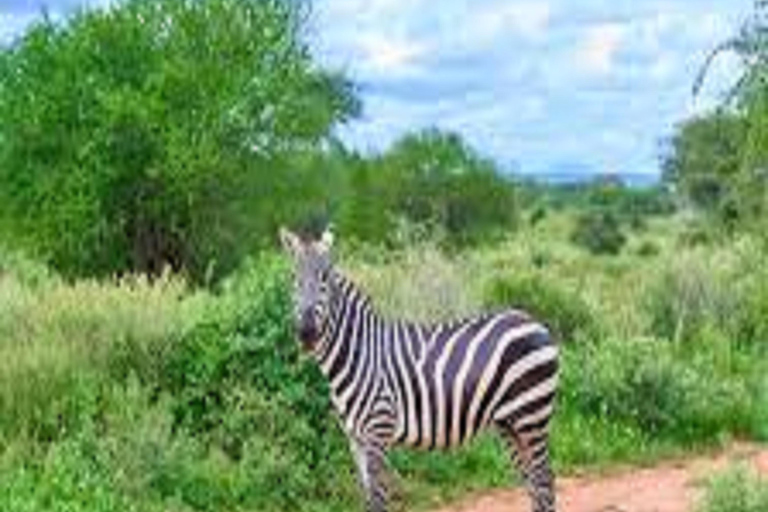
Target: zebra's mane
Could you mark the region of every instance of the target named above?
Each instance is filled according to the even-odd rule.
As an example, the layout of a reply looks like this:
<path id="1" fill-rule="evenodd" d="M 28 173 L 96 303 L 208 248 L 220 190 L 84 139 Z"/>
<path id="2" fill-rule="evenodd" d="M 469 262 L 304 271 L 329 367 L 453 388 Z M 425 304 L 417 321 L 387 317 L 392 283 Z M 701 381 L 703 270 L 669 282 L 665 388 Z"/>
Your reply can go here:
<path id="1" fill-rule="evenodd" d="M 336 286 L 341 290 L 343 294 L 359 302 L 363 309 L 390 325 L 401 324 L 410 326 L 419 330 L 426 341 L 430 339 L 434 333 L 446 329 L 450 330 L 468 322 L 491 316 L 499 312 L 486 312 L 463 315 L 458 317 L 441 320 L 427 321 L 410 319 L 384 313 L 377 307 L 375 301 L 367 291 L 355 281 L 337 268 L 333 267 L 331 271 Z"/>

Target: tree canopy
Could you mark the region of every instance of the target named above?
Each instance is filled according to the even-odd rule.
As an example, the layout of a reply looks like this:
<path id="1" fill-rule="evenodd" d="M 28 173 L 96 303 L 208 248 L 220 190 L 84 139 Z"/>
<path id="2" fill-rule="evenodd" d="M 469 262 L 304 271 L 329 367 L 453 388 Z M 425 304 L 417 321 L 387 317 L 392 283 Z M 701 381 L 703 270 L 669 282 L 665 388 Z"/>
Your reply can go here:
<path id="1" fill-rule="evenodd" d="M 761 223 L 768 205 L 768 3 L 757 1 L 754 13 L 734 36 L 717 47 L 705 63 L 693 89 L 697 94 L 704 82 L 711 63 L 721 52 L 733 52 L 742 62 L 742 71 L 722 105 L 714 111 L 680 123 L 661 159 L 665 180 L 673 184 L 694 204 L 732 227 L 736 225 L 750 226 Z"/>
<path id="2" fill-rule="evenodd" d="M 395 141 L 387 151 L 367 163 L 357 166 L 351 179 L 354 190 L 345 217 L 351 231 L 365 235 L 382 236 L 375 228 L 391 230 L 399 220 L 425 227 L 446 237 L 448 243 L 460 245 L 491 238 L 496 234 L 513 228 L 517 218 L 517 203 L 514 183 L 504 176 L 492 161 L 481 156 L 456 133 L 431 128 L 407 134 Z M 377 205 L 373 208 L 367 207 L 358 201 L 370 201 Z"/>
<path id="3" fill-rule="evenodd" d="M 66 273 L 99 275 L 127 271 L 157 272 L 164 266 L 185 270 L 198 280 L 230 270 L 244 254 L 254 249 L 279 222 L 299 210 L 314 190 L 301 163 L 328 141 L 333 126 L 358 114 L 361 106 L 350 81 L 342 75 L 322 70 L 312 59 L 303 36 L 309 5 L 289 0 L 129 0 L 106 9 L 81 11 L 60 24 L 43 18 L 0 55 L 0 232 L 5 239 L 44 258 Z M 286 182 L 297 185 L 286 191 Z"/>

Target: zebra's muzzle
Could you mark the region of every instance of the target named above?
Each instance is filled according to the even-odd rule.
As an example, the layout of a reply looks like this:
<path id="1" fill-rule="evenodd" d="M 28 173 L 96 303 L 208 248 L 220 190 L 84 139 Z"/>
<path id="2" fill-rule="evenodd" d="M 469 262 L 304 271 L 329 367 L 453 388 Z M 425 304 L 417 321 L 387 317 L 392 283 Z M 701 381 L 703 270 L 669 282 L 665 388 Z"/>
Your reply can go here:
<path id="1" fill-rule="evenodd" d="M 318 331 L 314 316 L 310 310 L 303 313 L 302 317 L 297 326 L 297 333 L 300 340 L 306 349 L 312 349 L 317 341 L 319 336 L 319 331 Z"/>

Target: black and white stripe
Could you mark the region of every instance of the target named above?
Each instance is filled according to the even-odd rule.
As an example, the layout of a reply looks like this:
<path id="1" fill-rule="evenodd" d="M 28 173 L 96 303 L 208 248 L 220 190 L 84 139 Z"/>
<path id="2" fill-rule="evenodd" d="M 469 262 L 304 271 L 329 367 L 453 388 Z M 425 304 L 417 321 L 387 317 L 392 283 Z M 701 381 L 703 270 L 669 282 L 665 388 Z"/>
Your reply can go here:
<path id="1" fill-rule="evenodd" d="M 553 482 L 548 453 L 548 428 L 557 386 L 558 350 L 545 327 L 521 311 L 511 310 L 486 314 L 462 321 L 433 325 L 386 320 L 375 312 L 368 298 L 348 280 L 332 269 L 324 276 L 327 310 L 322 334 L 312 350 L 331 386 L 332 400 L 350 440 L 366 495 L 368 511 L 377 512 L 386 510 L 386 490 L 383 482 L 386 450 L 396 444 L 429 449 L 454 447 L 463 443 L 487 427 L 496 427 L 509 442 L 515 463 L 525 478 L 533 501 L 533 512 L 551 512 L 555 511 Z"/>

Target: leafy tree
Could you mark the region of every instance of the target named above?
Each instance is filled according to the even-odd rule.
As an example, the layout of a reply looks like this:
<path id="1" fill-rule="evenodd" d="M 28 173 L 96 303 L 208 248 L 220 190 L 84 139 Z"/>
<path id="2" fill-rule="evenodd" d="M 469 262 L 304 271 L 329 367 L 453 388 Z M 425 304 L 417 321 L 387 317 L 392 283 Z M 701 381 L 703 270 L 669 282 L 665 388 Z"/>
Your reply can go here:
<path id="1" fill-rule="evenodd" d="M 689 121 L 680 127 L 671 144 L 671 149 L 664 158 L 664 167 L 668 180 L 679 185 L 684 193 L 695 203 L 717 213 L 719 217 L 733 225 L 737 222 L 742 225 L 761 224 L 768 207 L 768 83 L 768 2 L 761 0 L 755 3 L 754 13 L 734 36 L 716 47 L 705 63 L 694 85 L 694 93 L 698 93 L 704 83 L 708 71 L 714 59 L 723 52 L 731 52 L 741 60 L 743 70 L 720 110 L 707 116 Z"/>
<path id="2" fill-rule="evenodd" d="M 459 134 L 429 129 L 424 131 L 408 134 L 398 141 L 374 164 L 380 169 L 378 176 L 383 182 L 393 215 L 443 231 L 452 243 L 462 244 L 475 242 L 493 235 L 497 232 L 514 227 L 517 216 L 516 197 L 513 183 L 502 176 L 492 161 L 483 158 L 465 143 Z"/>
<path id="3" fill-rule="evenodd" d="M 0 236 L 34 252 L 68 275 L 100 275 L 130 271 L 157 273 L 165 266 L 186 271 L 198 281 L 219 276 L 235 266 L 242 256 L 272 238 L 274 225 L 300 214 L 303 205 L 325 204 L 327 187 L 313 186 L 324 178 L 313 174 L 310 168 L 333 125 L 357 114 L 360 106 L 350 83 L 343 77 L 317 68 L 302 37 L 309 6 L 290 0 L 128 0 L 109 9 L 82 11 L 60 24 L 43 18 L 0 55 Z"/>
<path id="4" fill-rule="evenodd" d="M 707 211 L 716 213 L 722 216 L 733 215 L 737 193 L 737 184 L 742 165 L 744 140 L 748 127 L 743 117 L 734 113 L 721 111 L 710 115 L 696 118 L 682 123 L 670 141 L 668 150 L 662 162 L 663 180 L 673 184 L 695 206 Z"/>
<path id="5" fill-rule="evenodd" d="M 371 161 L 358 157 L 353 157 L 348 163 L 347 167 L 348 179 L 344 200 L 338 211 L 341 232 L 350 237 L 361 241 L 372 242 L 389 242 L 395 228 L 395 218 L 392 211 L 389 185 L 379 173 L 379 169 Z"/>

